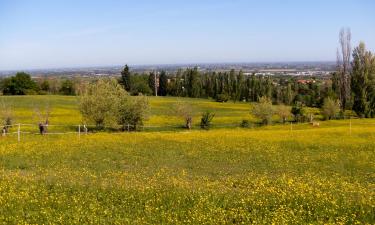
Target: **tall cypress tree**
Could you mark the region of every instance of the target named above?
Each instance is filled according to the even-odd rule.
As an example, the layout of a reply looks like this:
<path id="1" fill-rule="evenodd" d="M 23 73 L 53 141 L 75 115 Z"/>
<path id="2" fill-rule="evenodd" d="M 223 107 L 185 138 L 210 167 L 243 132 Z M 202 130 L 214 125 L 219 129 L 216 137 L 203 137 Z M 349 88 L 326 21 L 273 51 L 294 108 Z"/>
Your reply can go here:
<path id="1" fill-rule="evenodd" d="M 236 93 L 235 100 L 240 100 L 242 99 L 244 95 L 243 96 L 244 82 L 244 77 L 243 72 L 244 71 L 240 70 L 237 76 L 236 88 L 234 89 L 236 89 Z"/>
<path id="2" fill-rule="evenodd" d="M 125 90 L 129 92 L 130 90 L 131 92 L 131 75 L 128 65 L 125 65 L 124 69 L 121 72 L 121 78 L 120 82 L 123 86 Z"/>
<path id="3" fill-rule="evenodd" d="M 159 95 L 162 96 L 166 96 L 167 94 L 168 79 L 165 71 L 161 71 L 159 81 Z"/>
<path id="4" fill-rule="evenodd" d="M 195 67 L 194 69 L 189 69 L 188 76 L 188 91 L 189 97 L 196 98 L 200 97 L 201 86 L 200 79 L 200 75 L 198 70 L 199 69 Z"/>

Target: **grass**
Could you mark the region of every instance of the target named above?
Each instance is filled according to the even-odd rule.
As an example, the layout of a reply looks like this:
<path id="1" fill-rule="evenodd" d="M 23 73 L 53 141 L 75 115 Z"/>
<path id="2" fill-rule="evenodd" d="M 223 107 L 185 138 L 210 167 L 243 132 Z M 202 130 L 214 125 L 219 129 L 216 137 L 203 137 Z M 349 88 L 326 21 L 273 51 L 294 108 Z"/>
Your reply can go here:
<path id="1" fill-rule="evenodd" d="M 318 129 L 304 124 L 294 126 L 292 131 L 289 125 L 281 125 L 252 129 L 216 129 L 211 131 L 132 133 L 97 133 L 79 137 L 74 134 L 41 136 L 37 135 L 23 135 L 19 144 L 15 136 L 0 137 L 0 224 L 42 224 L 52 223 L 75 224 L 89 223 L 142 224 L 224 224 L 232 223 L 254 224 L 336 224 L 375 223 L 375 124 L 375 120 L 353 120 L 351 134 L 348 120 L 324 122 Z M 225 121 L 236 121 L 247 114 L 248 104 L 211 103 L 216 110 L 218 118 L 223 117 Z M 49 100 L 56 112 L 54 120 L 62 122 L 69 117 L 69 113 L 78 115 L 71 97 L 54 97 L 40 96 Z M 154 116 L 160 118 L 173 102 L 173 98 L 151 99 Z M 12 98 L 17 106 L 14 111 L 18 115 L 26 114 L 30 102 L 24 99 L 37 97 Z M 209 102 L 204 100 L 189 100 L 199 107 L 210 107 Z"/>
<path id="2" fill-rule="evenodd" d="M 215 121 L 217 123 L 234 123 L 239 124 L 242 120 L 251 118 L 250 111 L 250 105 L 247 103 L 219 103 L 203 99 L 178 98 L 172 97 L 149 97 L 149 101 L 151 110 L 149 119 L 146 123 L 146 125 L 154 126 L 171 125 L 180 125 L 184 124 L 183 120 L 175 115 L 174 106 L 178 101 L 183 101 L 191 104 L 194 110 L 194 123 L 198 125 L 201 113 L 202 113 L 208 110 L 212 111 L 216 114 Z M 50 122 L 53 124 L 66 124 L 75 125 L 82 124 L 82 119 L 78 109 L 78 98 L 70 96 L 0 96 L 0 102 L 2 101 L 9 105 L 13 108 L 16 123 L 37 123 L 38 119 L 35 115 L 35 109 L 37 108 L 41 111 L 43 111 L 47 105 L 51 108 L 51 115 Z"/>

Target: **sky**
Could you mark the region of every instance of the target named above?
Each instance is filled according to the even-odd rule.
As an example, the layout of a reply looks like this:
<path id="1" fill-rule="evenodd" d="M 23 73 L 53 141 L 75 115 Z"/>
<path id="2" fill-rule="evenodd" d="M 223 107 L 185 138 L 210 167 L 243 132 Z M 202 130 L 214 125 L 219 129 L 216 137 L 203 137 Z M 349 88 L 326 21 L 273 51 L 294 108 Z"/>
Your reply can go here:
<path id="1" fill-rule="evenodd" d="M 369 50 L 375 51 L 375 0 L 283 0 L 266 0 L 262 1 L 242 0 L 105 0 L 0 0 L 0 70 L 43 69 L 54 68 L 123 65 L 205 63 L 314 61 L 335 61 L 338 44 L 338 33 L 342 27 L 350 27 L 352 34 L 352 44 L 356 45 L 361 41 L 365 42 Z"/>

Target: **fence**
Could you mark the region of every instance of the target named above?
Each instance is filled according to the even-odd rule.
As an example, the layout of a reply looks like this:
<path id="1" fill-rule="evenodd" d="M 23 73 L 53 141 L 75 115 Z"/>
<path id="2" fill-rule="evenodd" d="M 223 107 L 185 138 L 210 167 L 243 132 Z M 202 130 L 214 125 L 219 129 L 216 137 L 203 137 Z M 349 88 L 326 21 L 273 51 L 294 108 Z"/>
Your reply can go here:
<path id="1" fill-rule="evenodd" d="M 53 135 L 76 134 L 79 138 L 83 135 L 87 135 L 94 132 L 98 131 L 96 125 L 85 125 L 87 124 L 79 125 L 41 125 L 43 128 L 43 130 L 40 129 L 40 125 L 36 124 L 20 124 L 2 126 L 2 136 L 16 135 L 19 143 L 22 135 Z M 124 126 L 120 126 L 102 127 L 102 128 L 108 131 L 126 131 L 128 132 L 136 130 L 139 131 L 177 131 L 185 129 L 186 130 L 183 126 L 171 125 L 158 126 L 154 125 L 149 125 L 135 126 L 128 124 Z M 352 130 L 353 126 L 371 125 L 375 127 L 375 123 L 359 123 L 358 120 L 354 123 L 350 120 L 346 123 L 339 122 L 336 126 L 333 122 L 330 127 L 338 126 L 339 127 L 347 127 L 350 135 L 352 134 Z M 302 129 L 306 129 L 306 123 L 296 123 L 290 122 L 283 125 L 280 130 L 290 130 L 290 132 L 296 131 Z M 230 124 L 212 124 L 211 128 L 237 128 L 241 127 L 241 123 L 235 124 Z M 251 128 L 260 127 L 261 125 L 256 123 L 252 123 L 246 128 Z M 311 124 L 311 127 L 319 127 L 320 125 L 318 121 L 317 123 Z M 193 125 L 192 129 L 200 129 L 200 125 Z"/>

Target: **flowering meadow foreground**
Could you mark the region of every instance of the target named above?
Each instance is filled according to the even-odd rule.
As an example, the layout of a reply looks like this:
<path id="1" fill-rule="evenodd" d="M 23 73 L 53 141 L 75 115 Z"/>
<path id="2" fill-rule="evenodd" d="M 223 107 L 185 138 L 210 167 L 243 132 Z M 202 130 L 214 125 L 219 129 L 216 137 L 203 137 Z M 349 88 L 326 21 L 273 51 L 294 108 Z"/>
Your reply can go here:
<path id="1" fill-rule="evenodd" d="M 328 122 L 317 128 L 303 128 L 291 131 L 277 126 L 265 129 L 221 129 L 209 131 L 124 133 L 117 134 L 101 133 L 78 137 L 74 134 L 52 136 L 25 135 L 19 144 L 14 136 L 1 139 L 0 151 L 0 224 L 49 223 L 76 224 L 88 223 L 97 224 L 111 223 L 120 224 L 179 224 L 268 223 L 283 224 L 326 223 L 375 223 L 375 191 L 375 126 L 355 126 L 350 136 L 347 126 Z"/>

